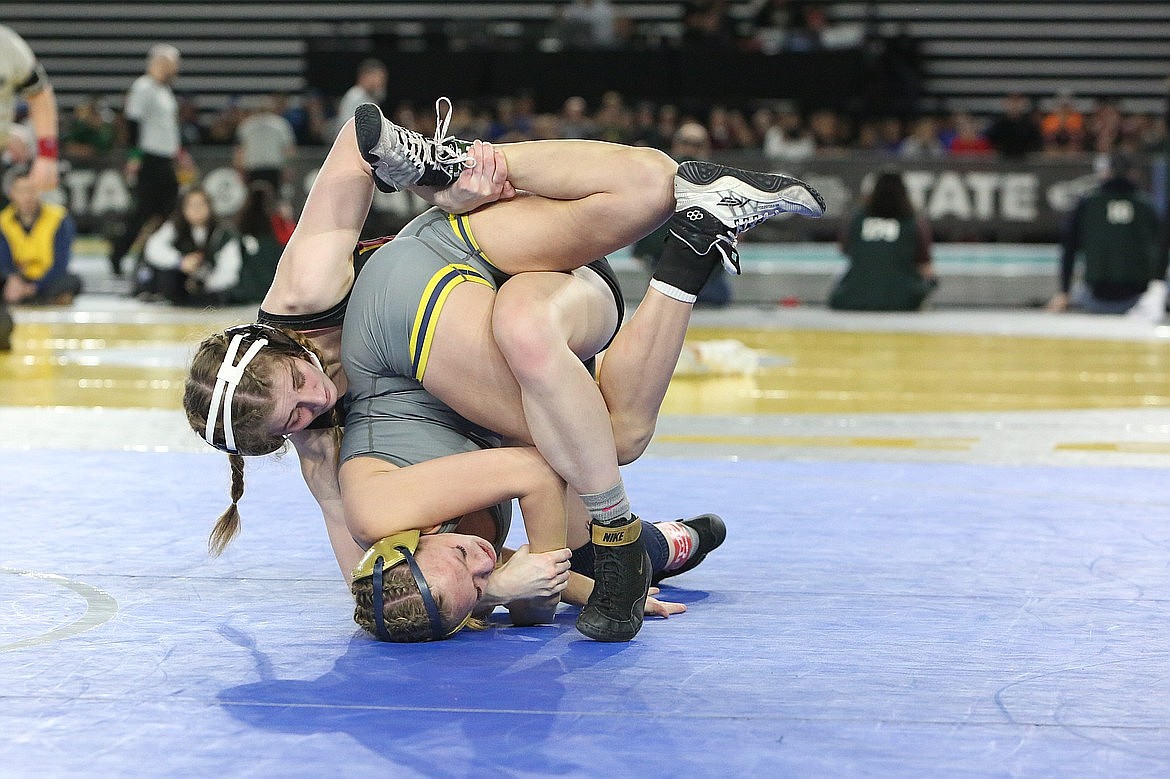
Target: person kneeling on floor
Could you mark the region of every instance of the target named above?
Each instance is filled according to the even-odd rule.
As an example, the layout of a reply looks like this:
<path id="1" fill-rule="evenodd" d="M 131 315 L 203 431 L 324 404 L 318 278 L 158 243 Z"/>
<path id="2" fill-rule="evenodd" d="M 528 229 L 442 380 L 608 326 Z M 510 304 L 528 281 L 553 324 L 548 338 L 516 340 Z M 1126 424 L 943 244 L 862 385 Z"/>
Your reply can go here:
<path id="1" fill-rule="evenodd" d="M 26 164 L 10 168 L 3 177 L 4 191 L 10 202 L 0 213 L 0 272 L 4 302 L 8 304 L 69 304 L 82 288 L 81 278 L 68 271 L 77 227 L 65 206 L 43 200 Z"/>
<path id="2" fill-rule="evenodd" d="M 901 174 L 895 171 L 884 171 L 878 175 L 862 207 L 846 225 L 841 242 L 842 251 L 849 260 L 849 267 L 830 293 L 829 307 L 840 310 L 889 311 L 912 311 L 921 308 L 927 297 L 939 285 L 933 264 L 931 230 L 926 218 L 915 211 Z"/>

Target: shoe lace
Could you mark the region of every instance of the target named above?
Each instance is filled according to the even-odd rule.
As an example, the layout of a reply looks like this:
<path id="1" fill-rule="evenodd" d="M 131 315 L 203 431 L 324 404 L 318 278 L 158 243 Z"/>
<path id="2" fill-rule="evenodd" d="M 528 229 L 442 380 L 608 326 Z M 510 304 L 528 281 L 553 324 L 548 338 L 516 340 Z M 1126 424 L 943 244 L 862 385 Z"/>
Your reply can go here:
<path id="1" fill-rule="evenodd" d="M 779 212 L 778 208 L 741 216 L 735 217 L 734 226 L 734 233 L 736 237 L 746 231 L 767 220 Z"/>
<path id="2" fill-rule="evenodd" d="M 606 556 L 596 560 L 594 574 L 595 580 L 594 601 L 597 606 L 603 610 L 609 611 L 615 608 L 615 602 L 612 596 L 621 575 L 621 567 L 619 562 L 612 557 Z"/>
<path id="3" fill-rule="evenodd" d="M 449 127 L 453 114 L 453 105 L 447 96 L 442 96 L 435 101 L 436 121 L 436 130 L 433 138 L 435 163 L 442 165 L 451 165 L 460 164 L 468 168 L 474 167 L 475 161 L 465 150 L 461 149 L 454 138 L 448 136 Z M 445 103 L 446 113 L 442 110 Z"/>

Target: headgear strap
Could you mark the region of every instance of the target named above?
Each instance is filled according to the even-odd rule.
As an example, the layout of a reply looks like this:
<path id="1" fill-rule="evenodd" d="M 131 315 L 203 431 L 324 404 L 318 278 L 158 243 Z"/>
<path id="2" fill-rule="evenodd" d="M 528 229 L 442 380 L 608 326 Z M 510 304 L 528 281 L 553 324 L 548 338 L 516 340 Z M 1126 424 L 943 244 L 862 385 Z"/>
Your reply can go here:
<path id="1" fill-rule="evenodd" d="M 259 339 L 252 343 L 238 363 L 232 364 L 244 337 L 241 332 L 233 336 L 217 375 L 216 383 L 210 404 L 205 431 L 205 440 L 215 447 L 215 426 L 222 405 L 223 411 L 223 422 L 226 451 L 236 454 L 234 435 L 231 424 L 232 399 L 236 388 L 243 377 L 244 369 L 268 342 L 266 338 Z"/>
<path id="2" fill-rule="evenodd" d="M 231 405 L 235 390 L 243 377 L 244 369 L 269 342 L 269 337 L 260 337 L 252 343 L 237 364 L 233 363 L 244 337 L 257 335 L 257 330 L 266 331 L 303 351 L 319 370 L 324 370 L 320 361 L 314 353 L 276 328 L 262 323 L 230 327 L 224 334 L 233 334 L 223 361 L 218 371 L 205 428 L 205 440 L 215 447 L 215 425 L 222 407 L 224 420 L 225 450 L 233 454 L 237 453 L 231 421 Z"/>
<path id="3" fill-rule="evenodd" d="M 372 575 L 372 604 L 376 636 L 383 641 L 394 641 L 385 627 L 384 615 L 383 584 L 385 570 L 406 562 L 423 601 L 431 631 L 431 640 L 442 640 L 457 632 L 465 626 L 468 619 L 464 620 L 451 631 L 444 631 L 441 614 L 430 588 L 412 553 L 418 547 L 419 531 L 406 531 L 381 540 L 369 549 L 353 572 L 354 581 Z"/>

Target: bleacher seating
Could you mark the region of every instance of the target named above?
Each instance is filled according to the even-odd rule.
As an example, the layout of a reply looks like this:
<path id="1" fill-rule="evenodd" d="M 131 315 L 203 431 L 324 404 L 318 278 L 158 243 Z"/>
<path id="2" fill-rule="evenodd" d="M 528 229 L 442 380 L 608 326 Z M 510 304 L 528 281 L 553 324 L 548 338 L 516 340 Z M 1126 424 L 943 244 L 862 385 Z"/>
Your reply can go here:
<path id="1" fill-rule="evenodd" d="M 340 40 L 359 50 L 375 37 L 393 37 L 405 49 L 424 45 L 435 35 L 464 44 L 503 46 L 536 40 L 566 0 L 539 2 L 382 0 L 378 2 L 252 2 L 228 0 L 128 2 L 62 0 L 4 4 L 4 21 L 25 36 L 44 60 L 67 110 L 89 93 L 121 95 L 142 68 L 142 57 L 149 43 L 168 40 L 186 55 L 179 89 L 196 97 L 202 110 L 216 110 L 235 96 L 304 89 L 307 41 L 328 38 Z M 1015 2 L 1011 0 L 933 0 L 929 2 L 826 2 L 833 23 L 860 26 L 888 36 L 902 29 L 918 42 L 925 76 L 923 88 L 926 108 L 965 109 L 980 113 L 997 111 L 1004 92 L 1019 91 L 1041 98 L 1069 89 L 1083 98 L 1106 95 L 1121 98 L 1126 111 L 1162 112 L 1170 66 L 1170 4 L 1162 0 Z M 662 0 L 615 0 L 615 5 L 651 38 L 677 36 L 682 3 Z M 731 0 L 729 10 L 742 23 L 759 0 Z"/>
<path id="2" fill-rule="evenodd" d="M 1001 110 L 1003 94 L 1017 91 L 1040 99 L 1043 108 L 1051 97 L 1067 89 L 1082 101 L 1099 96 L 1119 98 L 1123 111 L 1161 114 L 1164 110 L 1170 66 L 1170 4 L 1162 0 L 1117 0 L 1107 3 L 1090 0 L 1060 0 L 1056 2 L 1021 2 L 1013 0 L 933 0 L 929 2 L 861 2 L 832 4 L 833 18 L 840 22 L 869 19 L 887 35 L 901 28 L 919 43 L 923 66 L 926 107 L 988 114 Z"/>

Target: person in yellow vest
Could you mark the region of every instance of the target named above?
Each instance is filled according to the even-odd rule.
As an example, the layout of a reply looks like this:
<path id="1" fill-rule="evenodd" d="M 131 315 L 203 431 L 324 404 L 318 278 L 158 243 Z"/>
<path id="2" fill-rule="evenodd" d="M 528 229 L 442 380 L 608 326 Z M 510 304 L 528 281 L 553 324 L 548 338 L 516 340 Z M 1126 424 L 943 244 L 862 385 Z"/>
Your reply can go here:
<path id="1" fill-rule="evenodd" d="M 5 304 L 69 304 L 82 288 L 81 278 L 68 271 L 76 228 L 73 220 L 65 206 L 43 201 L 28 165 L 10 167 L 3 178 L 4 191 L 10 202 L 0 213 L 0 276 L 2 280 L 3 300 Z"/>

